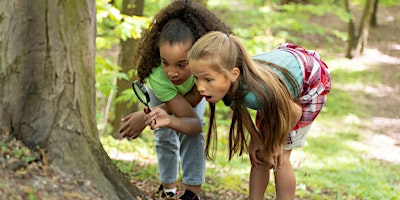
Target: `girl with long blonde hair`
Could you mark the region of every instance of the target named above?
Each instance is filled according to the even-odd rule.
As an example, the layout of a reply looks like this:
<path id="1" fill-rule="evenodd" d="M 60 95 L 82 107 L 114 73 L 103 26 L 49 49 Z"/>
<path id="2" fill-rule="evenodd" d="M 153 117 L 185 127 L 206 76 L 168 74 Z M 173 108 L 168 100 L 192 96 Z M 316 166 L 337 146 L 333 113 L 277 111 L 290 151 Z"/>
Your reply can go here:
<path id="1" fill-rule="evenodd" d="M 250 199 L 263 199 L 265 191 L 269 181 L 269 169 L 274 168 L 276 187 L 277 199 L 294 199 L 295 195 L 296 180 L 290 161 L 291 149 L 303 146 L 312 122 L 325 104 L 330 88 L 330 76 L 326 65 L 316 53 L 291 44 L 284 44 L 273 51 L 251 57 L 249 55 L 239 40 L 234 36 L 220 32 L 210 32 L 198 40 L 193 46 L 188 54 L 190 69 L 194 76 L 197 89 L 206 99 L 210 106 L 210 121 L 206 146 L 207 157 L 210 159 L 215 151 L 217 138 L 215 123 L 215 103 L 222 100 L 226 106 L 230 106 L 233 111 L 233 115 L 229 133 L 229 160 L 236 152 L 240 155 L 248 149 L 252 166 L 250 177 Z M 247 108 L 257 110 L 256 118 L 254 123 Z M 245 134 L 245 130 L 250 133 L 250 142 Z"/>

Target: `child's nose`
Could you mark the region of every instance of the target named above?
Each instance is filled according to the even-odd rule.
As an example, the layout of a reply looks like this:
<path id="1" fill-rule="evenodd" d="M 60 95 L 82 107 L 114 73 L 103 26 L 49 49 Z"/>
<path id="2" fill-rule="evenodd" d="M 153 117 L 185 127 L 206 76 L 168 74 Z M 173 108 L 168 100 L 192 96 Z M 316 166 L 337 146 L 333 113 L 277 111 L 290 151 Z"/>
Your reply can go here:
<path id="1" fill-rule="evenodd" d="M 169 69 L 167 72 L 167 75 L 170 77 L 177 76 L 178 74 L 178 72 L 177 71 L 173 69 Z"/>
<path id="2" fill-rule="evenodd" d="M 205 91 L 205 87 L 202 86 L 202 84 L 197 84 L 197 89 L 200 93 Z"/>

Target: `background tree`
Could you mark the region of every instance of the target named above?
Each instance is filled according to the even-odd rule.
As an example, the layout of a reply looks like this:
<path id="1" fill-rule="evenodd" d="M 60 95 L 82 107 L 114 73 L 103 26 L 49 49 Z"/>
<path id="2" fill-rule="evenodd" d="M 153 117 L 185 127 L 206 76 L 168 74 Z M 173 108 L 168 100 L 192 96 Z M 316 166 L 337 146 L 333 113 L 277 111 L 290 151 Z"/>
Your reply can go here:
<path id="1" fill-rule="evenodd" d="M 377 20 L 378 4 L 379 0 L 375 0 L 374 2 L 372 14 L 370 22 L 371 27 L 376 27 L 378 24 Z"/>
<path id="2" fill-rule="evenodd" d="M 91 181 L 94 187 L 108 199 L 133 199 L 142 194 L 137 188 L 131 185 L 128 179 L 124 176 L 110 159 L 104 150 L 99 139 L 95 118 L 95 88 L 94 69 L 96 26 L 96 12 L 95 1 L 89 0 L 61 2 L 53 1 L 33 1 L 0 1 L 0 79 L 1 83 L 0 90 L 0 131 L 12 134 L 26 145 L 32 149 L 43 149 L 50 163 L 57 169 L 65 174 L 79 176 Z"/>
<path id="3" fill-rule="evenodd" d="M 306 3 L 309 1 L 307 0 L 280 0 L 280 4 L 283 5 L 290 3 Z"/>
<path id="4" fill-rule="evenodd" d="M 346 56 L 347 58 L 351 58 L 353 57 L 352 53 L 353 49 L 356 44 L 355 25 L 354 18 L 351 11 L 350 6 L 349 0 L 345 0 L 344 2 L 345 8 L 348 18 L 347 26 L 348 38 L 348 43 L 346 51 Z"/>
<path id="5" fill-rule="evenodd" d="M 207 4 L 207 0 L 194 0 L 195 2 L 204 6 L 208 5 Z"/>
<path id="6" fill-rule="evenodd" d="M 125 40 L 121 40 L 120 44 L 121 48 L 118 64 L 122 68 L 121 71 L 126 74 L 130 73 L 133 69 L 132 60 L 135 48 L 136 48 L 138 39 L 132 37 Z M 116 101 L 115 110 L 115 116 L 112 122 L 114 137 L 120 136 L 116 133 L 121 123 L 120 119 L 125 116 L 139 109 L 138 103 L 131 104 L 125 101 Z M 144 0 L 123 0 L 121 13 L 130 16 L 143 16 Z M 136 77 L 134 77 L 130 80 L 121 79 L 117 79 L 117 91 L 116 98 L 122 96 L 124 91 L 131 89 L 131 80 L 136 80 Z"/>
<path id="7" fill-rule="evenodd" d="M 379 0 L 366 0 L 366 1 L 363 13 L 361 18 L 359 27 L 355 33 L 356 28 L 351 28 L 351 23 L 354 24 L 352 17 L 350 17 L 349 23 L 349 33 L 348 48 L 346 53 L 346 57 L 351 58 L 353 57 L 362 55 L 364 50 L 367 45 L 368 37 L 370 28 L 373 23 L 371 20 L 373 15 L 376 15 L 377 7 L 378 6 L 377 1 Z M 350 9 L 348 0 L 345 0 L 346 9 L 349 15 L 350 16 L 352 16 L 351 10 Z"/>

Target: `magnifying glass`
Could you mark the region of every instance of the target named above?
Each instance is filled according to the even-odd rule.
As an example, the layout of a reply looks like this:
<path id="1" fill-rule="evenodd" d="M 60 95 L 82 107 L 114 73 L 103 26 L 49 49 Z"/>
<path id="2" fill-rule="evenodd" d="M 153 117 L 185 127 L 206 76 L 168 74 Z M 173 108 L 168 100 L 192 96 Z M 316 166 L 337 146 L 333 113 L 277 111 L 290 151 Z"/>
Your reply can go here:
<path id="1" fill-rule="evenodd" d="M 150 113 L 151 111 L 151 110 L 148 104 L 150 102 L 150 98 L 149 94 L 147 90 L 144 86 L 139 80 L 135 80 L 132 84 L 132 88 L 133 88 L 135 94 L 139 100 L 141 102 L 146 106 L 148 107 L 149 111 Z"/>
<path id="2" fill-rule="evenodd" d="M 132 87 L 133 89 L 135 94 L 141 103 L 142 102 L 147 108 L 148 106 L 148 111 L 151 112 L 151 110 L 148 104 L 149 104 L 150 100 L 150 96 L 146 88 L 143 84 L 143 83 L 138 80 L 136 80 L 132 83 Z M 154 121 L 156 125 L 156 121 L 154 119 Z"/>

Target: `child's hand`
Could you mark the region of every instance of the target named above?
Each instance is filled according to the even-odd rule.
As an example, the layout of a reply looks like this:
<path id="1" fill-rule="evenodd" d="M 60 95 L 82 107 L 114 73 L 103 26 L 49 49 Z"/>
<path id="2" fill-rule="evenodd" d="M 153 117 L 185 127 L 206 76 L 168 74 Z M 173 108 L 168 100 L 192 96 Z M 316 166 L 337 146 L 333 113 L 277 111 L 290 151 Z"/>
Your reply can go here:
<path id="1" fill-rule="evenodd" d="M 170 123 L 171 119 L 171 115 L 167 113 L 164 109 L 160 108 L 152 108 L 152 111 L 144 116 L 144 120 L 146 125 L 150 126 L 152 130 L 156 129 L 160 127 L 168 127 L 168 126 Z"/>
<path id="2" fill-rule="evenodd" d="M 146 126 L 143 119 L 145 113 L 140 111 L 139 112 L 135 112 L 128 115 L 121 119 L 122 120 L 120 121 L 124 123 L 119 130 L 119 132 L 123 138 L 134 139 L 138 137 Z"/>
<path id="3" fill-rule="evenodd" d="M 262 142 L 259 137 L 255 138 L 252 137 L 250 141 L 250 143 L 248 149 L 249 154 L 252 167 L 256 167 L 260 165 L 265 164 L 262 154 L 263 150 L 263 146 Z"/>
<path id="4" fill-rule="evenodd" d="M 282 167 L 282 161 L 283 151 L 283 147 L 281 146 L 278 150 L 278 151 L 274 153 L 273 158 L 274 159 L 273 168 L 274 171 L 278 171 L 276 170 Z"/>

